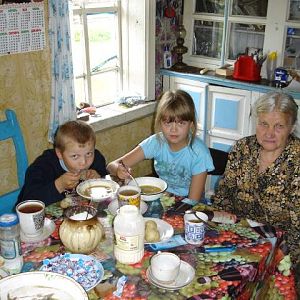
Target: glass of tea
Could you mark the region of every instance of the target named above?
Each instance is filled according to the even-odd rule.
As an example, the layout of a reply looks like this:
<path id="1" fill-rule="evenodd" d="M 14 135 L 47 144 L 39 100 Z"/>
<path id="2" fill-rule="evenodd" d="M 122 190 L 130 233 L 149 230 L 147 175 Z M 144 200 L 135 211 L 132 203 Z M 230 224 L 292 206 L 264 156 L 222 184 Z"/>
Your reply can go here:
<path id="1" fill-rule="evenodd" d="M 44 226 L 45 216 L 45 205 L 42 201 L 36 200 L 27 200 L 18 204 L 16 208 L 16 212 L 17 212 L 20 224 L 21 230 L 26 236 L 33 237 L 42 234 Z"/>
<path id="2" fill-rule="evenodd" d="M 141 194 L 141 190 L 138 186 L 124 185 L 118 189 L 117 196 L 119 207 L 126 205 L 134 205 L 140 208 Z"/>

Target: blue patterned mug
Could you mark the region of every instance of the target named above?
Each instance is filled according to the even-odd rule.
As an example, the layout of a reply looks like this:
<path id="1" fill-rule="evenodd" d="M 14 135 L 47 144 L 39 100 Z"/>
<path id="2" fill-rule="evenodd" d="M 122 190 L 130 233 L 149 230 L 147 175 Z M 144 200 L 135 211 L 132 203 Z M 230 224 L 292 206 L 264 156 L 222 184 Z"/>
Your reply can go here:
<path id="1" fill-rule="evenodd" d="M 208 216 L 204 213 L 200 212 L 197 212 L 197 216 L 195 215 L 194 211 L 193 213 L 185 213 L 184 217 L 185 231 L 185 240 L 190 244 L 197 245 L 201 245 L 203 242 L 205 235 L 205 225 L 201 220 L 207 221 L 208 220 Z M 198 218 L 196 217 L 198 216 L 200 217 Z"/>

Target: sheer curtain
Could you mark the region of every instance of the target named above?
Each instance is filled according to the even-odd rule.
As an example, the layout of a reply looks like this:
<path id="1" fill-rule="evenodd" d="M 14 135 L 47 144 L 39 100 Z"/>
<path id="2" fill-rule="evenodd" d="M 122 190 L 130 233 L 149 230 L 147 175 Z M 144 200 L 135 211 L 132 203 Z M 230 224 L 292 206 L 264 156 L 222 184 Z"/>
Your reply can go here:
<path id="1" fill-rule="evenodd" d="M 52 77 L 51 100 L 51 111 L 49 129 L 48 138 L 50 142 L 53 142 L 53 136 L 58 126 L 69 120 L 76 120 L 76 109 L 74 93 L 73 70 L 71 44 L 69 16 L 69 1 L 53 0 L 48 0 L 49 8 L 49 40 L 51 52 L 51 73 Z"/>

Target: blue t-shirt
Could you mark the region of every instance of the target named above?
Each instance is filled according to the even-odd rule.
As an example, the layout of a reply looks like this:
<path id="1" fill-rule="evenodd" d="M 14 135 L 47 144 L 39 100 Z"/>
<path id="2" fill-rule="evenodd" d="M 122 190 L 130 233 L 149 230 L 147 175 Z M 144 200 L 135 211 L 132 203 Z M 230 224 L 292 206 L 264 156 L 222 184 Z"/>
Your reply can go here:
<path id="1" fill-rule="evenodd" d="M 196 137 L 191 147 L 190 145 L 186 146 L 180 150 L 175 152 L 171 150 L 167 142 L 160 132 L 160 140 L 156 134 L 155 134 L 146 139 L 139 144 L 143 151 L 146 159 L 154 159 L 154 168 L 159 177 L 167 182 L 168 186 L 167 191 L 180 196 L 187 196 L 189 192 L 192 176 L 205 172 L 213 170 L 214 168 L 213 162 L 209 150 L 199 137 Z"/>

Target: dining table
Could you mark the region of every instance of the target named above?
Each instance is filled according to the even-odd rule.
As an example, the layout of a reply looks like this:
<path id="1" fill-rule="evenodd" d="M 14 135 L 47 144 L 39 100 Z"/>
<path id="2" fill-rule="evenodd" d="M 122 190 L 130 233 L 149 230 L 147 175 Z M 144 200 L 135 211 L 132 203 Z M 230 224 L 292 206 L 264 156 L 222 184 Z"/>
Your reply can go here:
<path id="1" fill-rule="evenodd" d="M 219 220 L 215 220 L 210 217 L 206 225 L 205 237 L 201 246 L 184 243 L 184 215 L 187 210 L 205 212 L 208 216 L 215 216 L 217 211 L 213 206 L 202 203 L 193 205 L 181 197 L 165 194 L 161 200 L 163 211 L 161 220 L 172 226 L 173 234 L 170 239 L 160 243 L 145 243 L 144 257 L 137 263 L 129 265 L 123 264 L 115 260 L 113 253 L 114 241 L 113 223 L 114 213 L 102 204 L 98 218 L 104 229 L 104 236 L 95 250 L 89 254 L 101 262 L 104 269 L 103 280 L 87 293 L 90 300 L 99 299 L 112 300 L 133 299 L 138 300 L 179 299 L 220 299 L 224 300 L 235 299 L 243 300 L 250 299 L 262 299 L 266 300 L 283 299 L 291 300 L 296 298 L 295 282 L 288 251 L 284 241 L 284 232 L 268 224 L 260 224 L 253 220 L 224 217 Z M 34 272 L 40 269 L 44 261 L 69 252 L 61 242 L 59 234 L 59 228 L 64 219 L 64 209 L 59 201 L 46 207 L 46 219 L 51 221 L 55 226 L 50 235 L 39 241 L 22 241 L 22 250 L 24 262 L 21 272 Z M 150 279 L 148 271 L 151 257 L 159 251 L 166 251 L 174 253 L 188 266 L 187 281 L 182 284 L 169 286 L 157 284 Z M 92 204 L 85 199 L 77 196 L 71 205 L 85 205 Z"/>

